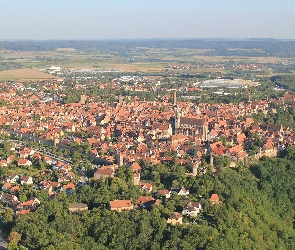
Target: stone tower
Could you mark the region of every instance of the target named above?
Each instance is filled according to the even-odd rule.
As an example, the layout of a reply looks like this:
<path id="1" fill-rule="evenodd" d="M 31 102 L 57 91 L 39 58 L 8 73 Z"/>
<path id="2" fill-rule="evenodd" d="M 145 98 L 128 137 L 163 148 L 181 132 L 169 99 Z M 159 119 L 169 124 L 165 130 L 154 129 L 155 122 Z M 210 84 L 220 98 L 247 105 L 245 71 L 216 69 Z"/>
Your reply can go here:
<path id="1" fill-rule="evenodd" d="M 208 139 L 208 131 L 209 133 L 208 129 L 208 125 L 204 124 L 202 128 L 202 132 L 203 138 L 206 142 Z"/>
<path id="2" fill-rule="evenodd" d="M 177 94 L 176 89 L 173 93 L 173 105 L 176 105 L 177 101 Z"/>
<path id="3" fill-rule="evenodd" d="M 198 164 L 194 163 L 196 164 L 193 164 L 192 168 L 192 172 L 193 176 L 196 176 L 198 173 Z"/>
<path id="4" fill-rule="evenodd" d="M 198 116 L 200 114 L 200 110 L 199 106 L 196 106 L 195 111 L 195 112 Z"/>
<path id="5" fill-rule="evenodd" d="M 178 128 L 179 130 L 180 124 L 181 112 L 178 110 L 177 109 L 175 116 L 175 125 L 174 123 L 175 127 L 175 134 L 179 133 L 178 132 Z"/>
<path id="6" fill-rule="evenodd" d="M 86 102 L 86 100 L 87 96 L 83 94 L 81 94 L 80 101 L 80 103 L 84 105 Z"/>
<path id="7" fill-rule="evenodd" d="M 118 167 L 122 167 L 124 164 L 124 160 L 123 155 L 120 151 L 118 155 L 117 154 L 118 158 Z"/>
<path id="8" fill-rule="evenodd" d="M 210 155 L 210 163 L 211 167 L 214 167 L 214 160 L 212 152 Z"/>

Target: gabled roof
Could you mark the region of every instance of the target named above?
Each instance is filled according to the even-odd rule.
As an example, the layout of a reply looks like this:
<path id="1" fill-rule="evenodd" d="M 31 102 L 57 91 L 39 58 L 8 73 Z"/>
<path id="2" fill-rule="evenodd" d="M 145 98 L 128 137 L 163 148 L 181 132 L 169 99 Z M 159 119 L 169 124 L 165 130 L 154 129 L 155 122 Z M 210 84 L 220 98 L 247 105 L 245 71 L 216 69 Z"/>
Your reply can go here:
<path id="1" fill-rule="evenodd" d="M 111 168 L 98 168 L 94 174 L 94 176 L 98 176 L 96 175 L 103 176 L 113 176 L 114 172 L 115 171 Z"/>
<path id="2" fill-rule="evenodd" d="M 136 162 L 134 162 L 130 167 L 134 170 L 132 171 L 139 172 L 141 169 L 140 165 Z"/>
<path id="3" fill-rule="evenodd" d="M 210 202 L 219 202 L 220 200 L 219 196 L 216 194 L 212 194 L 210 198 Z"/>
<path id="4" fill-rule="evenodd" d="M 136 200 L 136 204 L 138 205 L 147 203 L 155 201 L 155 199 L 153 197 L 149 196 L 141 196 Z"/>
<path id="5" fill-rule="evenodd" d="M 75 189 L 75 187 L 74 183 L 70 183 L 68 184 L 63 186 L 63 189 L 66 190 L 71 189 Z"/>
<path id="6" fill-rule="evenodd" d="M 111 209 L 123 208 L 127 207 L 131 207 L 133 206 L 132 201 L 133 200 L 112 200 L 114 201 L 110 201 L 110 205 Z"/>

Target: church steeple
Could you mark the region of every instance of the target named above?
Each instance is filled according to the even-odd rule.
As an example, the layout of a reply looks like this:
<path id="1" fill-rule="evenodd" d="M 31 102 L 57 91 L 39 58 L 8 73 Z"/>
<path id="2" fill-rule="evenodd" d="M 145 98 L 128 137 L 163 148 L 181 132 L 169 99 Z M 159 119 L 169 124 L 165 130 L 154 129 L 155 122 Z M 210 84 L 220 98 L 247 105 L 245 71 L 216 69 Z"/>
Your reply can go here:
<path id="1" fill-rule="evenodd" d="M 175 115 L 175 125 L 174 123 L 175 127 L 175 134 L 179 133 L 178 132 L 178 130 L 180 126 L 181 110 L 180 112 L 178 108 Z"/>
<path id="2" fill-rule="evenodd" d="M 173 93 L 173 105 L 176 105 L 177 101 L 177 94 L 176 89 Z"/>

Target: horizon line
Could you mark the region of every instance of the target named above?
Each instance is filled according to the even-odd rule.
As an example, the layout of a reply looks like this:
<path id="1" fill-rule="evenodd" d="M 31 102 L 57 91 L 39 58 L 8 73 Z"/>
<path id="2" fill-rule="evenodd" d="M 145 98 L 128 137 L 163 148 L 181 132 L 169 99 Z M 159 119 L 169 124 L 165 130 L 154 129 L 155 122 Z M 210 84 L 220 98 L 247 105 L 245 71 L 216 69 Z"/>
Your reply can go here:
<path id="1" fill-rule="evenodd" d="M 184 40 L 232 40 L 241 41 L 241 40 L 245 41 L 250 40 L 270 40 L 295 41 L 295 38 L 280 38 L 260 37 L 239 38 L 231 37 L 204 37 L 202 38 L 88 38 L 70 39 L 72 38 L 60 39 L 29 39 L 31 38 L 25 39 L 0 39 L 0 42 L 15 42 L 26 41 L 30 42 L 39 41 L 44 42 L 44 41 L 48 42 L 52 41 L 105 41 L 132 40 Z"/>

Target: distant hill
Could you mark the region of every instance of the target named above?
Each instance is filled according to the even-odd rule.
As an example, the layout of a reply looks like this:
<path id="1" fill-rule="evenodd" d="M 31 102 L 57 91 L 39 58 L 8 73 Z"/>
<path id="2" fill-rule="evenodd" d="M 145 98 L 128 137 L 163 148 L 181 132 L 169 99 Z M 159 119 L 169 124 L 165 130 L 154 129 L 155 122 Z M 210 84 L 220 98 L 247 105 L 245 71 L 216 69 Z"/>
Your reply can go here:
<path id="1" fill-rule="evenodd" d="M 255 39 L 255 38 L 240 40 L 215 38 L 217 39 L 155 39 L 131 40 L 127 39 L 121 40 L 76 40 L 68 41 L 64 40 L 60 41 L 56 40 L 40 41 L 0 41 L 0 50 L 40 51 L 50 51 L 65 48 L 72 48 L 78 50 L 97 50 L 127 52 L 125 51 L 136 47 L 161 48 L 167 48 L 171 49 L 176 48 L 206 49 L 211 51 L 204 51 L 203 55 L 214 56 L 262 56 L 291 57 L 295 56 L 295 40 L 261 39 Z"/>

